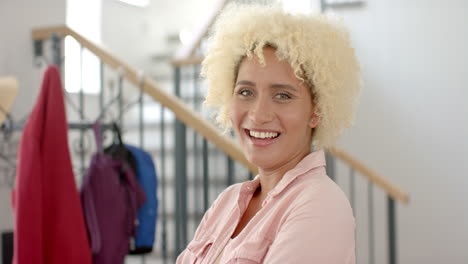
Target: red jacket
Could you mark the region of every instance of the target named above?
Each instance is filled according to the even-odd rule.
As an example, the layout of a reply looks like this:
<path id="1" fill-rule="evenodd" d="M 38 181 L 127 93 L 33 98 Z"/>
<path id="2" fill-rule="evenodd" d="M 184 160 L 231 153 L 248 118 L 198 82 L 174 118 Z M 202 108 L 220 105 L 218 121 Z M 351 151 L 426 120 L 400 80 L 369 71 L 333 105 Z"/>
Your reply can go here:
<path id="1" fill-rule="evenodd" d="M 47 70 L 44 76 L 41 91 L 35 106 L 25 126 L 20 143 L 15 189 L 12 194 L 15 218 L 14 241 L 14 264 L 84 264 L 91 263 L 91 255 L 81 206 L 78 191 L 75 183 L 68 146 L 68 131 L 62 87 L 58 69 L 52 65 Z"/>

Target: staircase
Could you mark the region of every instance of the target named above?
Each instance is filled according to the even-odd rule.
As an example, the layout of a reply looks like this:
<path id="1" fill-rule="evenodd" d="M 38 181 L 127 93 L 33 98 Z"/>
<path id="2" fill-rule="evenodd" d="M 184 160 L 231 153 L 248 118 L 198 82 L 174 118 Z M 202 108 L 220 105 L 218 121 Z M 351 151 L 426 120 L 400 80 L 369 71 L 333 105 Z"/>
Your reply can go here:
<path id="1" fill-rule="evenodd" d="M 176 257 L 185 247 L 190 240 L 204 212 L 222 190 L 234 183 L 251 179 L 256 173 L 256 168 L 247 162 L 234 139 L 222 135 L 202 110 L 200 104 L 204 95 L 200 92 L 201 83 L 198 77 L 200 57 L 195 55 L 200 41 L 194 41 L 193 47 L 188 51 L 179 53 L 177 60 L 173 62 L 174 70 L 172 87 L 161 87 L 150 77 L 142 74 L 102 48 L 65 26 L 36 29 L 31 35 L 35 43 L 37 57 L 47 56 L 51 55 L 55 64 L 62 66 L 63 62 L 60 56 L 64 37 L 70 36 L 77 40 L 81 47 L 90 51 L 100 59 L 101 89 L 98 95 L 88 95 L 83 93 L 83 88 L 78 94 L 67 94 L 67 111 L 70 122 L 77 123 L 91 122 L 102 115 L 102 123 L 117 121 L 122 128 L 125 142 L 142 147 L 152 154 L 158 171 L 158 196 L 160 204 L 156 243 L 154 252 L 146 256 L 128 257 L 125 263 L 173 263 Z M 408 196 L 375 172 L 371 170 L 347 153 L 338 149 L 329 149 L 327 155 L 328 173 L 343 189 L 348 196 L 354 208 L 366 204 L 364 212 L 354 210 L 358 224 L 357 235 L 357 255 L 366 255 L 367 263 L 397 263 L 397 248 L 396 203 L 408 204 Z M 85 128 L 70 131 L 70 141 L 78 184 L 92 154 L 94 144 L 91 132 Z M 52 46 L 52 50 L 46 52 L 42 47 Z M 373 211 L 377 208 L 386 208 L 377 214 Z M 360 229 L 360 222 L 365 223 L 365 227 Z M 368 191 L 362 193 L 362 186 Z M 375 200 L 383 204 L 376 205 Z M 363 193 L 367 195 L 362 200 Z"/>

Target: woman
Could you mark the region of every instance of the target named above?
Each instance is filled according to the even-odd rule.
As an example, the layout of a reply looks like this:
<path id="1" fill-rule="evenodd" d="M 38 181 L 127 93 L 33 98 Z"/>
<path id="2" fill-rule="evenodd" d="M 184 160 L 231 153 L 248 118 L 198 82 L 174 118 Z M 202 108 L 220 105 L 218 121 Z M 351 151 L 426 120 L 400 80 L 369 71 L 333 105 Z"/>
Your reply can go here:
<path id="1" fill-rule="evenodd" d="M 321 16 L 291 15 L 276 7 L 244 6 L 231 5 L 220 17 L 216 25 L 211 47 L 203 63 L 203 75 L 207 78 L 209 87 L 206 104 L 217 109 L 217 121 L 225 127 L 233 129 L 248 160 L 258 167 L 259 173 L 254 180 L 234 185 L 225 190 L 206 213 L 197 230 L 193 240 L 177 259 L 177 263 L 311 263 L 322 264 L 355 263 L 354 234 L 355 223 L 349 203 L 342 191 L 326 174 L 323 148 L 333 145 L 343 128 L 351 124 L 355 102 L 360 88 L 359 67 L 345 29 L 337 22 Z"/>

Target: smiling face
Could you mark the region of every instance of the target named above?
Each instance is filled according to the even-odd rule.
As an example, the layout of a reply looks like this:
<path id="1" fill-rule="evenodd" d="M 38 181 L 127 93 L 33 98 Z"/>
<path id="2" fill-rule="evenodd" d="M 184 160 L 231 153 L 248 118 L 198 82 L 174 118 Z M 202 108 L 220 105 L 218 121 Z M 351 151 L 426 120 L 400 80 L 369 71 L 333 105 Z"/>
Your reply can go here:
<path id="1" fill-rule="evenodd" d="M 292 68 L 286 60 L 279 61 L 273 48 L 267 47 L 264 51 L 265 65 L 261 65 L 257 58 L 244 58 L 240 64 L 230 108 L 230 116 L 233 127 L 239 139 L 244 153 L 249 161 L 264 171 L 274 171 L 282 168 L 291 169 L 306 155 L 310 152 L 310 148 L 312 128 L 317 127 L 318 119 L 314 113 L 310 89 L 307 85 L 295 76 Z"/>

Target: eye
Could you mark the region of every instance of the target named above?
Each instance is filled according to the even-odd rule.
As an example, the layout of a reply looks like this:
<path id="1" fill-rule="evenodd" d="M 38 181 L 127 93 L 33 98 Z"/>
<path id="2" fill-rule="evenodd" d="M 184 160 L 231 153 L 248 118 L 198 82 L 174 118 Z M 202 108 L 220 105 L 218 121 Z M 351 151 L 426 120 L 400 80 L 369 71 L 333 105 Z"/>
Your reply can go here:
<path id="1" fill-rule="evenodd" d="M 287 100 L 292 98 L 292 97 L 289 93 L 283 92 L 279 92 L 281 93 L 277 93 L 275 96 L 275 99 L 283 100 Z"/>
<path id="2" fill-rule="evenodd" d="M 252 95 L 252 91 L 251 91 L 247 89 L 240 89 L 238 92 L 238 94 L 244 97 L 248 97 Z"/>

